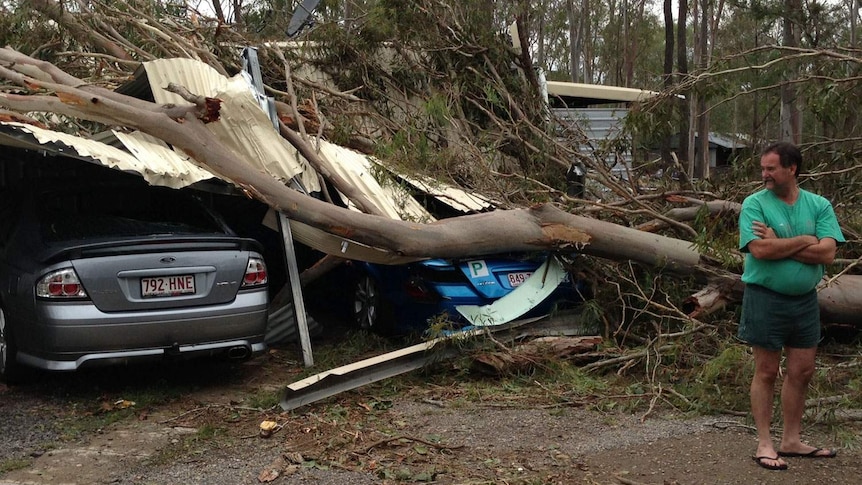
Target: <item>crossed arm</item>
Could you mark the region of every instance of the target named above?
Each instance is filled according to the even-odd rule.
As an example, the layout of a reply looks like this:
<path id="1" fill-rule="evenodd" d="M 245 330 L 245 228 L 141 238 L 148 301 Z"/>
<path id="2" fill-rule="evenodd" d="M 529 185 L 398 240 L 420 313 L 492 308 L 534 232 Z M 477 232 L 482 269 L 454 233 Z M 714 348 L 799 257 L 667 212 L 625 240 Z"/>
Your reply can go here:
<path id="1" fill-rule="evenodd" d="M 750 241 L 747 247 L 753 256 L 760 259 L 774 260 L 788 258 L 807 264 L 830 264 L 834 259 L 837 247 L 836 241 L 829 237 L 818 240 L 817 236 L 810 235 L 796 236 L 788 238 L 778 238 L 773 230 L 762 222 L 754 221 L 752 227 L 753 233 L 760 238 Z"/>

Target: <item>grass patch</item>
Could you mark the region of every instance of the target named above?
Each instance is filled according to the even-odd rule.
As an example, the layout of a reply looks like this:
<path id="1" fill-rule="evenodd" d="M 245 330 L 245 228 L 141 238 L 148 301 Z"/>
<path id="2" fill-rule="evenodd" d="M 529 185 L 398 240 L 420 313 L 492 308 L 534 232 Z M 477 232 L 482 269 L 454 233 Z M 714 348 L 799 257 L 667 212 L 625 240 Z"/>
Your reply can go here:
<path id="1" fill-rule="evenodd" d="M 32 458 L 11 458 L 0 461 L 0 473 L 5 473 L 21 469 L 27 468 L 32 462 Z"/>

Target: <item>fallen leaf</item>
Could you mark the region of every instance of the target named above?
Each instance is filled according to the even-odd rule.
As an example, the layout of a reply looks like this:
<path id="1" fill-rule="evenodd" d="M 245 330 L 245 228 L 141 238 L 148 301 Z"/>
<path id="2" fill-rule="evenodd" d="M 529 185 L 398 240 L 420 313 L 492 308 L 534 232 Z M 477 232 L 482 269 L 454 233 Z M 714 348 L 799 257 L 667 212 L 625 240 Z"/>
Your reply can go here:
<path id="1" fill-rule="evenodd" d="M 287 453 L 283 453 L 283 458 L 288 462 L 295 464 L 301 464 L 305 461 L 301 453 L 297 452 L 289 452 Z"/>
<path id="2" fill-rule="evenodd" d="M 113 404 L 114 409 L 125 409 L 136 405 L 135 401 L 130 401 L 122 399 L 115 401 Z"/>
<path id="3" fill-rule="evenodd" d="M 258 481 L 262 483 L 266 483 L 271 482 L 278 478 L 280 475 L 279 471 L 269 468 L 271 469 L 266 469 L 261 472 L 258 477 Z"/>
<path id="4" fill-rule="evenodd" d="M 266 421 L 261 422 L 259 426 L 261 438 L 262 437 L 266 438 L 271 436 L 273 432 L 277 430 L 279 427 L 277 422 L 269 420 L 264 420 Z"/>

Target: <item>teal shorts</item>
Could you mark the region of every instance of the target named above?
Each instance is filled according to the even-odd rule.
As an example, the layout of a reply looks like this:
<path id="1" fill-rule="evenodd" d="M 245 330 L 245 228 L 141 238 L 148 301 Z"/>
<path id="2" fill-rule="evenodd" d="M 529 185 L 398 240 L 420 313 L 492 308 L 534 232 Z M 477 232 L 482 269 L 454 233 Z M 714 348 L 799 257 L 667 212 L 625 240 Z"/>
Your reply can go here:
<path id="1" fill-rule="evenodd" d="M 821 340 L 821 328 L 819 304 L 816 289 L 802 295 L 785 295 L 759 285 L 747 284 L 743 295 L 742 314 L 738 331 L 738 338 L 750 345 L 763 348 L 770 351 L 778 351 L 786 347 L 802 349 L 816 347 Z"/>

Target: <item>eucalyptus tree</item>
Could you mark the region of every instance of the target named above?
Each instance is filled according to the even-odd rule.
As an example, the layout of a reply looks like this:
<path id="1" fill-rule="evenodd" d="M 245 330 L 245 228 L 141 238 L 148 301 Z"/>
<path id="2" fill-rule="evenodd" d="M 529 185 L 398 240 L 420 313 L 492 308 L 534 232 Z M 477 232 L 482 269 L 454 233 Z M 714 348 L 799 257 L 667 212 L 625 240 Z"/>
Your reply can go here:
<path id="1" fill-rule="evenodd" d="M 715 48 L 716 71 L 729 70 L 727 75 L 711 77 L 711 83 L 722 96 L 717 96 L 710 108 L 718 130 L 726 133 L 745 132 L 757 139 L 776 139 L 796 133 L 802 143 L 830 138 L 841 138 L 852 135 L 850 128 L 855 126 L 855 110 L 848 107 L 847 99 L 853 99 L 856 84 L 853 80 L 858 68 L 858 54 L 847 48 L 849 36 L 848 10 L 831 2 L 808 2 L 789 10 L 787 2 L 735 2 L 730 5 Z M 815 56 L 817 52 L 829 52 L 839 54 Z M 796 109 L 805 116 L 790 116 Z M 798 108 L 792 108 L 790 102 L 795 99 Z"/>

